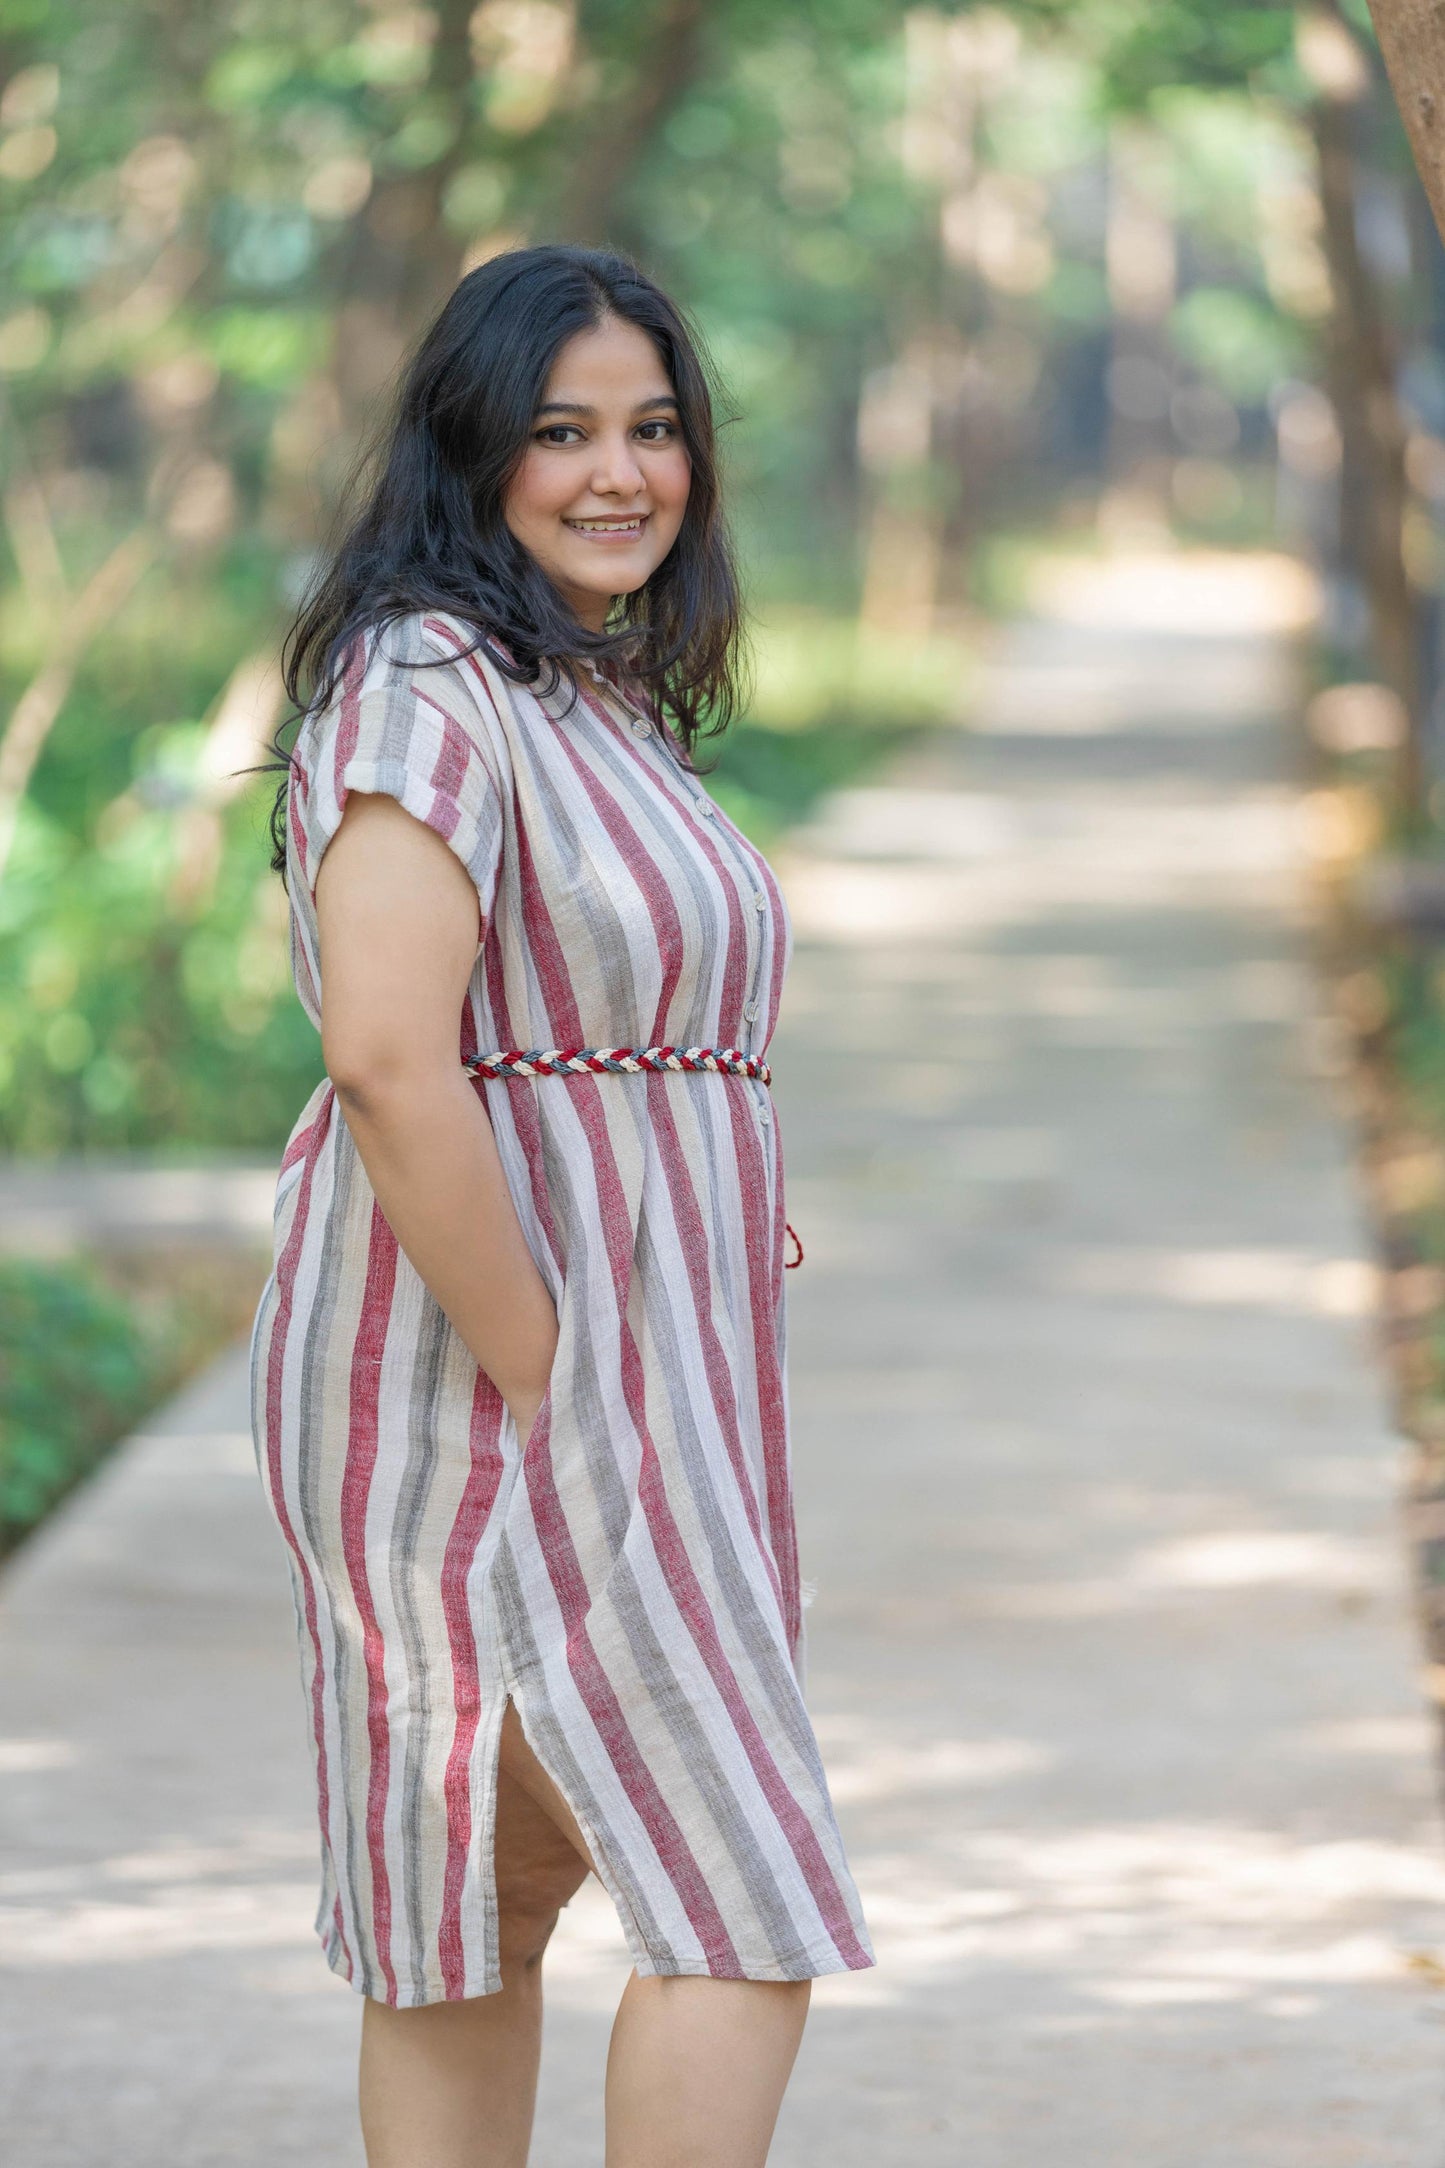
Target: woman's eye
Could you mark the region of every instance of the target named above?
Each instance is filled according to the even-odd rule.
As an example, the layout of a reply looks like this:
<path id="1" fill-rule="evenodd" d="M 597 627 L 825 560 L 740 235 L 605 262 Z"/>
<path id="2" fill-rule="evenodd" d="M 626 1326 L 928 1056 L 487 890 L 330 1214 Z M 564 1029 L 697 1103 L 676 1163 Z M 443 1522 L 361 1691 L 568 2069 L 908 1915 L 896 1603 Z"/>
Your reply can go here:
<path id="1" fill-rule="evenodd" d="M 578 425 L 568 424 L 545 425 L 535 433 L 535 441 L 549 447 L 562 447 L 580 438 L 581 432 Z M 668 441 L 677 435 L 676 425 L 664 418 L 658 418 L 638 425 L 637 433 L 645 442 L 656 443 Z"/>

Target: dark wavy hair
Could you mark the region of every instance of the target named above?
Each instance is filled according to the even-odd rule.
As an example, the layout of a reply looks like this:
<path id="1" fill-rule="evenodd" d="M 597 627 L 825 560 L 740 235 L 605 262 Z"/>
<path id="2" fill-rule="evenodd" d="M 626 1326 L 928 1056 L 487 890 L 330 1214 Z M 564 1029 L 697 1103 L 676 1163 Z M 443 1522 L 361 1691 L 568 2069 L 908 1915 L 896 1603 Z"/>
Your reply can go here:
<path id="1" fill-rule="evenodd" d="M 507 676 L 551 694 L 565 676 L 576 698 L 576 659 L 635 682 L 690 762 L 697 738 L 726 728 L 743 700 L 742 615 L 736 566 L 720 495 L 714 400 L 718 382 L 704 342 L 678 306 L 630 259 L 615 251 L 558 244 L 507 250 L 462 278 L 402 369 L 392 406 L 358 460 L 345 489 L 325 570 L 306 595 L 282 644 L 283 681 L 293 708 L 271 740 L 277 759 L 258 772 L 286 769 L 271 812 L 272 867 L 285 875 L 286 798 L 292 759 L 282 735 L 332 696 L 356 636 L 417 611 L 444 610 L 475 629 L 476 641 Z M 635 325 L 652 339 L 670 379 L 692 471 L 685 515 L 672 549 L 638 591 L 618 598 L 603 633 L 586 629 L 503 517 L 507 490 L 523 457 L 554 359 L 566 340 L 611 316 Z"/>

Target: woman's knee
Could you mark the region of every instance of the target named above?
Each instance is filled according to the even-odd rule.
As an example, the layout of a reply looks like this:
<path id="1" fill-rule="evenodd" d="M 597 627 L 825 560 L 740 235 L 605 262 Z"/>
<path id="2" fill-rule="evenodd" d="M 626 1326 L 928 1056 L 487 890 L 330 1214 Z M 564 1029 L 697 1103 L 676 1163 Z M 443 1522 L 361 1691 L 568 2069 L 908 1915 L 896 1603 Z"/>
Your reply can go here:
<path id="1" fill-rule="evenodd" d="M 588 1864 L 549 1815 L 511 1771 L 504 1756 L 497 1777 L 497 1805 L 494 1844 L 495 1883 L 499 1915 L 500 1950 L 503 1964 L 538 1964 L 555 1927 L 559 1913 L 586 1877 Z"/>
<path id="2" fill-rule="evenodd" d="M 498 1856 L 496 1882 L 499 1921 L 499 1946 L 502 1965 L 532 1967 L 540 1962 L 562 1910 L 586 1877 L 587 1868 L 571 1853 L 552 1861 Z"/>

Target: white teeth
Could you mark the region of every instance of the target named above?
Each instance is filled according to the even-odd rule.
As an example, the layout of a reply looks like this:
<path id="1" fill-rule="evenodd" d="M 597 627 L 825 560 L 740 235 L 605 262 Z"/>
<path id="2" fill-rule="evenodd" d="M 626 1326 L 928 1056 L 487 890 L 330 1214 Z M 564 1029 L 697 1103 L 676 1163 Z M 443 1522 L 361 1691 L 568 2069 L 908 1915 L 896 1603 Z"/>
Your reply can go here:
<path id="1" fill-rule="evenodd" d="M 574 520 L 566 522 L 579 531 L 592 532 L 617 533 L 639 531 L 643 520 L 639 517 L 628 521 L 596 521 Z"/>

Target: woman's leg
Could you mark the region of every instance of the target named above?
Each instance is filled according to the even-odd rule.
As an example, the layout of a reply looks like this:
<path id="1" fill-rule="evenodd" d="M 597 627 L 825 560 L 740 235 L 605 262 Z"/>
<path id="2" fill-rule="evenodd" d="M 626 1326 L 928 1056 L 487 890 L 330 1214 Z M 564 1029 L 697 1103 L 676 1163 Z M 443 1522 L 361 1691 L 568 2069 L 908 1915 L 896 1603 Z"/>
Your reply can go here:
<path id="1" fill-rule="evenodd" d="M 607 2070 L 606 2168 L 763 2168 L 807 2013 L 811 1982 L 776 1983 L 633 1975 L 627 1984 L 614 2026 Z"/>
<path id="2" fill-rule="evenodd" d="M 613 2026 L 607 2073 L 606 2168 L 763 2168 L 808 2011 L 811 1982 L 774 1983 L 631 1975 Z M 587 1844 L 562 1797 L 517 1727 L 504 1735 L 504 1765 L 584 1857 Z"/>
<path id="3" fill-rule="evenodd" d="M 495 1847 L 503 1989 L 496 1994 L 397 2010 L 369 1997 L 363 2005 L 359 2097 L 368 2168 L 525 2168 L 535 2099 L 542 2012 L 541 1961 L 559 1912 L 590 1871 L 584 1843 L 564 1805 L 559 1823 L 555 1787 L 543 1795 L 513 1707 L 505 1714 L 499 1772 Z"/>

